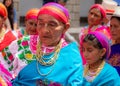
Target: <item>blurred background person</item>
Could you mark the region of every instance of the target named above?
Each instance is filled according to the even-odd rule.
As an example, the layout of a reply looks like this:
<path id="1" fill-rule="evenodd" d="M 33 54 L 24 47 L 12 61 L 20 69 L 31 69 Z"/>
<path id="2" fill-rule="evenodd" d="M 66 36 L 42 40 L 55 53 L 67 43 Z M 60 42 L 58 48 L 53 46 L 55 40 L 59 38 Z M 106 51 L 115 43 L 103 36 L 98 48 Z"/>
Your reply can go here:
<path id="1" fill-rule="evenodd" d="M 103 25 L 105 25 L 109 27 L 110 27 L 110 20 L 113 14 L 114 13 L 117 6 L 117 2 L 116 2 L 112 0 L 103 0 L 102 2 L 102 6 L 103 6 L 106 12 L 106 18 L 103 19 Z"/>
<path id="2" fill-rule="evenodd" d="M 18 38 L 21 38 L 22 36 L 29 35 L 37 35 L 37 29 L 36 31 L 37 25 L 37 17 L 39 10 L 38 8 L 33 8 L 29 9 L 26 13 L 25 18 L 25 27 L 23 28 L 24 27 L 19 28 L 19 31 L 18 29 L 16 34 Z"/>
<path id="3" fill-rule="evenodd" d="M 111 53 L 109 59 L 108 57 L 108 62 L 117 69 L 117 70 L 120 76 L 120 7 L 117 7 L 115 10 L 115 11 L 111 18 L 110 23 L 110 31 L 111 37 L 113 41 L 113 43 L 111 47 Z"/>
<path id="4" fill-rule="evenodd" d="M 8 13 L 8 20 L 10 24 L 11 29 L 16 31 L 18 27 L 17 24 L 18 26 L 17 21 L 17 16 L 16 9 L 14 7 L 14 1 L 12 0 L 3 0 L 3 4 L 6 6 Z M 7 23 L 7 25 L 8 25 L 8 24 Z"/>
<path id="5" fill-rule="evenodd" d="M 6 7 L 1 3 L 0 4 L 0 64 L 2 64 L 6 70 L 7 69 L 11 74 L 12 72 L 11 71 L 12 67 L 12 63 L 14 58 L 13 57 L 9 52 L 9 54 L 5 54 L 4 49 L 7 53 L 7 49 L 4 48 L 8 47 L 15 39 L 16 41 L 16 38 L 13 34 L 11 30 L 10 30 L 5 27 L 4 26 L 5 20 L 6 20 L 8 16 Z M 3 74 L 2 71 L 0 74 Z M 0 69 L 1 71 L 1 67 Z M 7 79 L 7 76 L 6 77 Z"/>

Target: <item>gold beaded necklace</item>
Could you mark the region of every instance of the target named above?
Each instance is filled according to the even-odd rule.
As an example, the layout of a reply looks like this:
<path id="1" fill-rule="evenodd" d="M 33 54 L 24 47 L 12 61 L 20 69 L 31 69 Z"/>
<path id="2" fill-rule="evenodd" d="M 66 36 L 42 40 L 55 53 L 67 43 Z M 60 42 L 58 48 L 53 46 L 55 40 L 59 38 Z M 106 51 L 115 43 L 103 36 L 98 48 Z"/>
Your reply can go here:
<path id="1" fill-rule="evenodd" d="M 53 65 L 56 61 L 61 48 L 62 42 L 61 44 L 61 40 L 60 43 L 55 47 L 54 51 L 54 55 L 52 57 L 48 58 L 44 58 L 44 54 L 45 55 L 47 54 L 43 53 L 41 46 L 40 40 L 37 45 L 36 58 L 38 62 L 42 65 L 47 66 Z M 47 60 L 47 61 L 46 62 L 46 60 Z"/>
<path id="2" fill-rule="evenodd" d="M 54 63 L 55 63 L 58 57 L 58 55 L 62 46 L 62 41 L 60 41 L 58 45 L 55 47 L 53 56 L 49 58 L 45 58 L 44 55 L 48 55 L 48 52 L 47 54 L 43 53 L 41 46 L 41 42 L 39 40 L 37 44 L 36 58 L 37 60 L 36 64 L 38 72 L 41 76 L 46 76 L 51 73 L 54 67 Z M 52 67 L 49 72 L 48 72 L 45 74 L 40 72 L 40 70 L 38 66 L 39 62 L 41 65 L 47 66 L 51 66 L 52 64 Z"/>
<path id="3" fill-rule="evenodd" d="M 96 70 L 95 72 L 91 72 L 89 69 L 89 65 L 86 65 L 84 71 L 84 76 L 88 82 L 92 82 L 95 78 L 100 72 L 103 68 L 105 63 L 105 62 L 104 60 Z M 88 78 L 85 77 L 90 77 Z"/>

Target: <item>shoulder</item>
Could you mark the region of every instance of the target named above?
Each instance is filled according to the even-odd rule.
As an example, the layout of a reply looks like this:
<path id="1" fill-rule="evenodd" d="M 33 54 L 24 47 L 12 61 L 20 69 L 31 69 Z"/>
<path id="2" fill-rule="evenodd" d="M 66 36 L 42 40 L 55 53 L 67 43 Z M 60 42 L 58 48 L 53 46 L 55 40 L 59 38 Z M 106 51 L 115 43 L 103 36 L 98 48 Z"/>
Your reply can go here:
<path id="1" fill-rule="evenodd" d="M 109 64 L 107 63 L 105 63 L 105 65 L 102 71 L 103 72 L 105 76 L 103 77 L 108 77 L 112 79 L 117 79 L 119 76 L 115 68 Z"/>
<path id="2" fill-rule="evenodd" d="M 71 43 L 61 49 L 60 54 L 66 58 L 63 59 L 68 59 L 74 61 L 76 60 L 81 62 L 81 60 L 82 62 L 81 57 L 78 45 L 74 42 Z"/>

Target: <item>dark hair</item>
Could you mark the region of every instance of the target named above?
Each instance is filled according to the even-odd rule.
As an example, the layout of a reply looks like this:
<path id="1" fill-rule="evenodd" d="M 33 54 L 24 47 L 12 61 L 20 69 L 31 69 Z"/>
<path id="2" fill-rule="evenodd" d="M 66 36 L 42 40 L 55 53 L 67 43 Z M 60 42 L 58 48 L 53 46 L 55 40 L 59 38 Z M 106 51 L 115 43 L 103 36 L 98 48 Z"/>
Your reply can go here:
<path id="1" fill-rule="evenodd" d="M 14 4 L 13 0 L 11 0 L 11 3 L 9 7 L 6 6 L 8 13 L 8 18 L 10 22 L 11 27 L 13 30 L 14 17 Z M 6 0 L 3 0 L 3 4 L 5 5 Z"/>
<path id="2" fill-rule="evenodd" d="M 115 18 L 120 21 L 120 17 L 114 16 L 112 16 L 111 19 Z"/>
<path id="3" fill-rule="evenodd" d="M 58 0 L 43 0 L 43 5 L 45 5 L 47 3 L 52 2 L 56 2 L 57 4 Z"/>
<path id="4" fill-rule="evenodd" d="M 85 37 L 83 40 L 83 42 L 88 42 L 92 44 L 95 48 L 102 49 L 103 48 L 101 44 L 96 37 L 92 34 L 89 34 L 86 36 Z"/>
<path id="5" fill-rule="evenodd" d="M 87 42 L 94 46 L 95 48 L 99 49 L 103 49 L 103 46 L 102 45 L 96 37 L 92 34 L 87 34 L 82 41 L 82 43 Z M 106 58 L 106 54 L 105 56 L 104 54 L 103 59 Z"/>
<path id="6" fill-rule="evenodd" d="M 62 2 L 66 3 L 68 0 L 62 0 Z M 61 0 L 58 0 L 58 2 L 61 1 Z"/>

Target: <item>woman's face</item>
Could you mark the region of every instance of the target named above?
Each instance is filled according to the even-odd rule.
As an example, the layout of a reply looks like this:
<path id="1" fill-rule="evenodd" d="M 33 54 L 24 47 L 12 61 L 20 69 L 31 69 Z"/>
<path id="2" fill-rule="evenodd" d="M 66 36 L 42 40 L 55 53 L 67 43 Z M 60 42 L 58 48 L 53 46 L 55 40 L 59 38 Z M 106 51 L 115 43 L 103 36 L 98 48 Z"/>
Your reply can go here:
<path id="1" fill-rule="evenodd" d="M 96 25 L 101 24 L 101 17 L 102 17 L 100 12 L 99 9 L 95 8 L 94 8 L 90 10 L 88 14 L 88 22 L 89 26 L 93 26 Z"/>
<path id="2" fill-rule="evenodd" d="M 37 19 L 28 19 L 28 21 L 27 19 L 25 23 L 26 27 L 26 30 L 27 34 L 32 35 L 36 35 L 37 33 L 37 29 L 36 31 L 37 25 Z"/>
<path id="3" fill-rule="evenodd" d="M 82 47 L 82 52 L 85 58 L 87 63 L 90 64 L 95 64 L 96 62 L 100 62 L 99 61 L 103 56 L 103 54 L 99 52 L 103 51 L 102 50 L 102 49 L 95 48 L 91 43 L 87 42 L 83 42 Z"/>
<path id="4" fill-rule="evenodd" d="M 115 18 L 112 18 L 110 22 L 110 32 L 112 39 L 118 41 L 116 40 L 120 40 L 120 21 Z"/>
<path id="5" fill-rule="evenodd" d="M 5 3 L 6 7 L 8 7 L 12 4 L 12 0 L 6 0 Z"/>
<path id="6" fill-rule="evenodd" d="M 50 15 L 44 14 L 40 15 L 39 14 L 37 25 L 37 29 L 40 39 L 43 45 L 44 44 L 46 46 L 53 46 L 57 45 L 60 40 L 62 36 L 66 31 L 65 27 L 65 23 L 64 25 L 63 23 L 58 21 L 57 19 Z"/>

